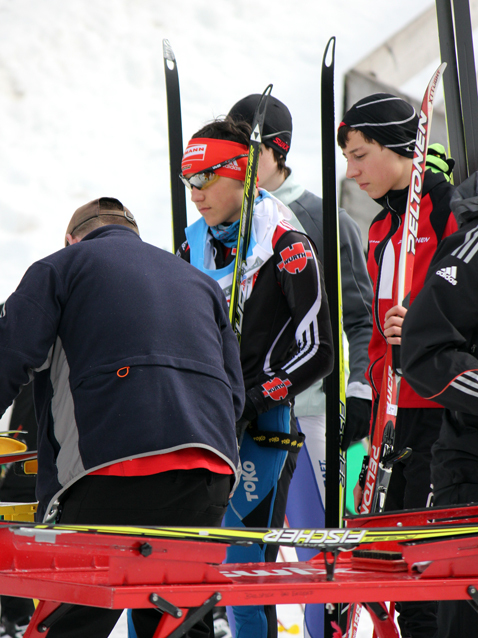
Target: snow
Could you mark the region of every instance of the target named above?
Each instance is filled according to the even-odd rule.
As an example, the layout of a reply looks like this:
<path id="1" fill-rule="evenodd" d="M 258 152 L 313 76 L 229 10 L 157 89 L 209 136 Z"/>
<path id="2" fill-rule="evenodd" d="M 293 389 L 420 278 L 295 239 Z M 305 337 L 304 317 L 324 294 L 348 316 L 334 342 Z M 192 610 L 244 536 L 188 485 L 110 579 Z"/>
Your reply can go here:
<path id="1" fill-rule="evenodd" d="M 76 208 L 99 196 L 117 196 L 136 215 L 144 241 L 171 250 L 168 143 L 162 40 L 169 39 L 177 58 L 180 77 L 184 141 L 207 121 L 228 111 L 234 102 L 250 93 L 260 93 L 270 83 L 274 83 L 273 94 L 290 106 L 294 122 L 294 137 L 288 161 L 304 185 L 315 193 L 321 191 L 320 136 L 320 68 L 324 49 L 330 36 L 336 36 L 336 112 L 341 115 L 343 74 L 391 35 L 433 4 L 432 0 L 419 2 L 415 0 L 339 0 L 331 1 L 249 0 L 210 2 L 203 0 L 94 0 L 0 0 L 0 300 L 4 300 L 16 287 L 26 269 L 34 261 L 63 247 L 65 227 Z M 121 620 L 113 635 L 117 638 L 127 636 Z M 194 209 L 189 206 L 189 221 L 198 218 Z"/>
<path id="2" fill-rule="evenodd" d="M 211 2 L 192 0 L 166 3 L 162 0 L 68 0 L 16 0 L 0 0 L 0 299 L 5 299 L 14 289 L 30 263 L 62 247 L 67 223 L 75 208 L 101 195 L 117 197 L 137 215 L 143 239 L 166 249 L 171 247 L 168 147 L 162 40 L 168 38 L 177 57 L 180 76 L 184 142 L 205 122 L 228 111 L 231 105 L 246 94 L 261 92 L 271 81 L 274 94 L 288 104 L 294 118 L 294 137 L 289 162 L 306 187 L 320 193 L 320 68 L 323 52 L 330 36 L 336 35 L 336 104 L 341 105 L 343 72 L 431 4 L 412 0 L 390 0 L 385 11 L 381 0 L 337 0 L 333 3 L 252 0 Z M 191 222 L 198 214 L 189 208 Z"/>

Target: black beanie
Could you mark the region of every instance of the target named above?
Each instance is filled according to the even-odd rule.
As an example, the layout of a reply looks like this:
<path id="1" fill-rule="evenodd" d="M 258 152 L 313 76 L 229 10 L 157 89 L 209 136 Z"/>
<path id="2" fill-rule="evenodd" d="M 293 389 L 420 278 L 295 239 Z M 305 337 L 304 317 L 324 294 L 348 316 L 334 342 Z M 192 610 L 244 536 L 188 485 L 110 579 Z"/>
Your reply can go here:
<path id="1" fill-rule="evenodd" d="M 340 126 L 345 125 L 360 131 L 380 144 L 401 155 L 409 158 L 413 158 L 416 137 L 419 119 L 413 106 L 399 97 L 386 93 L 377 93 L 360 100 L 347 111 Z"/>
<path id="2" fill-rule="evenodd" d="M 273 96 L 269 96 L 267 106 L 262 135 L 262 141 L 265 145 L 277 151 L 286 157 L 291 145 L 292 129 L 292 118 L 289 109 L 281 102 Z M 256 108 L 261 96 L 260 94 L 254 94 L 246 97 L 236 103 L 227 114 L 237 121 L 246 121 L 251 125 Z"/>

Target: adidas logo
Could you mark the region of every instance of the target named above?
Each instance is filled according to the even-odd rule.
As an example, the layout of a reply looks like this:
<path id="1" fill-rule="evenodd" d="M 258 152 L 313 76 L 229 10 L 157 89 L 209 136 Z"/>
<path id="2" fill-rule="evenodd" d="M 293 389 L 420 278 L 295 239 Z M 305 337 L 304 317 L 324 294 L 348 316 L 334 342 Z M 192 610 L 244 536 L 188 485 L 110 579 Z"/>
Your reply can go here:
<path id="1" fill-rule="evenodd" d="M 226 165 L 225 164 L 225 168 L 232 170 L 241 171 L 241 169 L 236 160 L 234 160 Z"/>
<path id="2" fill-rule="evenodd" d="M 436 274 L 442 277 L 447 280 L 447 281 L 453 285 L 457 285 L 457 278 L 456 280 L 457 272 L 457 268 L 458 267 L 454 266 L 452 267 L 448 267 L 442 268 L 436 272 Z"/>

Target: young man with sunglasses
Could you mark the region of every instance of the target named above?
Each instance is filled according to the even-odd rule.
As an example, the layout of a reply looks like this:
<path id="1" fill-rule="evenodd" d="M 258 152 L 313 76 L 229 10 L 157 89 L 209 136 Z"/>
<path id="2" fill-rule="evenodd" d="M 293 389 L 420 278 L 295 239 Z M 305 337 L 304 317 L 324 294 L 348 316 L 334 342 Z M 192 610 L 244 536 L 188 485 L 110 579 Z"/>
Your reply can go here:
<path id="1" fill-rule="evenodd" d="M 259 189 L 255 200 L 251 240 L 247 255 L 246 274 L 243 283 L 246 297 L 241 345 L 241 362 L 246 391 L 246 402 L 241 424 L 251 424 L 242 435 L 240 452 L 243 474 L 225 517 L 227 527 L 283 526 L 288 488 L 297 459 L 297 449 L 302 440 L 298 435 L 292 408 L 293 398 L 315 381 L 329 374 L 333 365 L 329 315 L 321 271 L 315 248 L 307 236 L 290 225 L 290 210 L 266 191 Z M 245 122 L 237 123 L 229 117 L 208 124 L 195 134 L 187 146 L 182 163 L 183 180 L 191 188 L 191 197 L 201 215 L 200 219 L 186 229 L 187 240 L 178 251 L 179 255 L 216 280 L 229 301 L 231 289 L 251 127 Z M 274 606 L 234 607 L 237 638 L 271 638 L 277 635 L 277 620 Z M 278 548 L 254 545 L 249 547 L 231 547 L 228 551 L 227 562 L 275 562 Z"/>

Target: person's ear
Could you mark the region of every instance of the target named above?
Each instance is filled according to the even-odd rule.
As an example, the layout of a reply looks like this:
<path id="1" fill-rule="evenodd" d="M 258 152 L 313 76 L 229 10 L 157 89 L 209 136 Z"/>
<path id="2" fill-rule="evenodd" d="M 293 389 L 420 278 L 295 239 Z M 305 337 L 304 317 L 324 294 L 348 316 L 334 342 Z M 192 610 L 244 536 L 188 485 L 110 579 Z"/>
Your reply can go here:
<path id="1" fill-rule="evenodd" d="M 80 238 L 76 237 L 74 238 L 71 234 L 67 234 L 65 238 L 65 245 L 66 247 L 80 242 L 81 240 Z"/>

